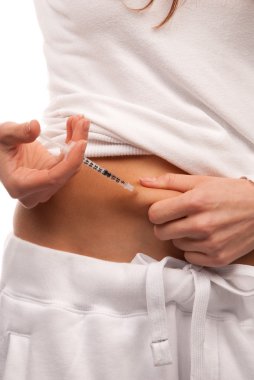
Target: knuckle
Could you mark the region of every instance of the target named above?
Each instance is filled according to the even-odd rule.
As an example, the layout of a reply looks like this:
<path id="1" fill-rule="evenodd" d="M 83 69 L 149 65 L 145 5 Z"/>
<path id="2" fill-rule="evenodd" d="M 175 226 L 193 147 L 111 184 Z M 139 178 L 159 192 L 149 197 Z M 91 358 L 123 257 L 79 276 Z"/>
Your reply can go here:
<path id="1" fill-rule="evenodd" d="M 219 253 L 221 254 L 217 254 L 214 258 L 213 261 L 215 266 L 218 267 L 222 267 L 228 265 L 230 262 L 230 260 L 225 253 Z"/>
<path id="2" fill-rule="evenodd" d="M 205 214 L 207 215 L 202 215 L 196 219 L 193 223 L 193 230 L 200 233 L 207 238 L 209 238 L 211 244 L 215 243 L 213 235 L 214 231 L 214 223 L 213 219 L 208 215 L 210 214 Z"/>
<path id="3" fill-rule="evenodd" d="M 210 237 L 211 235 L 211 227 L 206 221 L 200 220 L 194 221 L 192 226 L 194 231 L 200 233 L 204 236 L 206 237 Z"/>
<path id="4" fill-rule="evenodd" d="M 193 208 L 195 210 L 200 211 L 204 209 L 205 199 L 204 195 L 200 191 L 200 193 L 193 192 L 191 196 L 190 195 L 189 203 L 192 209 Z"/>

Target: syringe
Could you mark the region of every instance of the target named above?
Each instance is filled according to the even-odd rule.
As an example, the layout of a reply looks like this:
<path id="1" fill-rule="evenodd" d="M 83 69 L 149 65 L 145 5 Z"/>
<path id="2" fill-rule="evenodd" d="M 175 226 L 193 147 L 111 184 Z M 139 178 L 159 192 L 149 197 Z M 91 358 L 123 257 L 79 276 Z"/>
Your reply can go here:
<path id="1" fill-rule="evenodd" d="M 88 158 L 84 156 L 83 161 L 83 163 L 100 173 L 106 177 L 114 181 L 126 189 L 130 191 L 134 191 L 134 186 L 131 184 L 122 180 L 118 177 L 113 174 L 106 169 L 100 166 L 99 165 Z M 73 145 L 74 142 L 67 144 L 64 145 L 53 141 L 43 133 L 41 132 L 39 136 L 42 140 L 45 140 L 56 146 L 60 148 L 61 152 L 65 154 L 67 154 Z"/>

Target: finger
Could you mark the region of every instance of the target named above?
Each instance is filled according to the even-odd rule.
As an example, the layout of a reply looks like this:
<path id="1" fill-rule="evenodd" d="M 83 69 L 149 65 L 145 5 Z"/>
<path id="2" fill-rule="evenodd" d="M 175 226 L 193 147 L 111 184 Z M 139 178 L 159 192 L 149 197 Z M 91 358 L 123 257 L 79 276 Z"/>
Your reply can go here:
<path id="1" fill-rule="evenodd" d="M 70 116 L 67 120 L 66 126 L 67 134 L 66 138 L 65 143 L 67 143 L 71 140 L 72 136 L 72 120 L 74 117 L 75 116 Z"/>
<path id="2" fill-rule="evenodd" d="M 23 143 L 28 143 L 33 141 L 37 138 L 40 133 L 40 123 L 36 120 L 32 120 L 29 122 L 19 124 L 14 122 L 7 122 L 0 125 L 0 144 L 7 148 L 11 148 Z"/>
<path id="3" fill-rule="evenodd" d="M 206 254 L 197 252 L 188 251 L 184 253 L 185 260 L 195 265 L 203 266 L 208 267 L 221 267 L 226 265 L 224 264 L 222 264 L 213 257 Z"/>
<path id="4" fill-rule="evenodd" d="M 149 219 L 152 223 L 157 224 L 161 224 L 178 219 L 185 217 L 193 213 L 196 210 L 190 201 L 191 194 L 191 190 L 178 196 L 161 200 L 154 203 L 149 207 L 148 214 Z"/>
<path id="5" fill-rule="evenodd" d="M 154 188 L 167 189 L 176 190 L 181 192 L 185 192 L 190 190 L 200 183 L 207 179 L 213 177 L 207 176 L 196 175 L 182 174 L 171 173 L 167 173 L 163 175 L 158 177 L 146 177 L 144 178 L 140 177 L 140 183 L 145 186 Z"/>
<path id="6" fill-rule="evenodd" d="M 72 140 L 73 132 L 73 126 L 74 120 L 79 120 L 85 116 L 80 114 L 78 115 L 73 115 L 68 118 L 67 123 L 67 135 L 66 140 L 65 142 L 67 143 Z"/>
<path id="7" fill-rule="evenodd" d="M 206 245 L 207 240 L 205 239 L 199 240 L 201 239 L 185 238 L 187 237 L 183 238 L 179 238 L 171 239 L 174 246 L 182 250 L 183 251 L 191 251 L 200 252 L 208 254 L 210 254 L 210 250 L 207 247 L 207 243 Z"/>
<path id="8" fill-rule="evenodd" d="M 49 176 L 52 182 L 57 184 L 60 183 L 64 183 L 76 173 L 79 169 L 83 161 L 84 153 L 87 143 L 87 141 L 83 140 L 79 140 L 71 149 L 65 158 L 55 166 L 49 170 Z"/>
<path id="9" fill-rule="evenodd" d="M 186 252 L 185 251 L 184 256 L 185 260 L 192 264 L 197 265 L 199 265 L 203 267 L 215 267 L 214 263 L 211 257 L 203 253 L 197 252 L 188 252 L 190 251 Z"/>
<path id="10" fill-rule="evenodd" d="M 81 139 L 87 140 L 89 124 L 89 122 L 87 119 L 81 118 L 82 119 L 76 120 L 74 119 L 72 124 L 73 126 L 73 130 L 72 141 L 77 141 Z"/>
<path id="11" fill-rule="evenodd" d="M 67 119 L 67 134 L 66 141 L 64 142 L 68 143 L 72 140 L 77 141 L 75 140 L 82 139 L 87 139 L 87 134 L 88 128 L 90 124 L 90 121 L 83 116 L 85 115 L 80 114 L 78 115 L 74 115 Z M 82 120 L 84 124 L 83 125 L 81 124 L 78 126 L 81 133 L 77 136 L 78 135 L 75 135 L 77 125 L 80 120 Z"/>
<path id="12" fill-rule="evenodd" d="M 63 160 L 50 169 L 39 170 L 35 169 L 28 169 L 20 168 L 15 171 L 15 175 L 10 179 L 9 184 L 6 185 L 7 190 L 12 197 L 20 199 L 38 192 L 52 188 L 52 191 L 56 192 L 62 185 L 78 171 L 82 163 L 86 141 L 81 140 L 75 144 L 66 157 L 62 159 Z"/>
<path id="13" fill-rule="evenodd" d="M 52 181 L 49 177 L 49 170 L 45 169 L 43 170 L 31 169 L 18 168 L 8 181 L 5 181 L 5 187 L 9 194 L 12 198 L 21 199 L 27 196 L 34 195 L 39 192 L 49 189 L 52 185 Z"/>
<path id="14" fill-rule="evenodd" d="M 167 240 L 178 239 L 188 237 L 192 239 L 200 239 L 204 238 L 204 234 L 198 231 L 194 224 L 193 225 L 192 220 L 189 216 L 188 218 L 183 218 L 172 222 L 161 224 L 163 225 L 155 225 L 154 228 L 154 232 L 157 237 L 161 240 Z"/>

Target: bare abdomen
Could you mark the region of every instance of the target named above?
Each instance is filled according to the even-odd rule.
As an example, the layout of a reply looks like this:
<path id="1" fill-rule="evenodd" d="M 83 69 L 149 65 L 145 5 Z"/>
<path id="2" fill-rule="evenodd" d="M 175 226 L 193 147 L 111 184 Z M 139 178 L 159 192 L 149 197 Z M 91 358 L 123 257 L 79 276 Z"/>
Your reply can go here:
<path id="1" fill-rule="evenodd" d="M 92 158 L 92 160 L 121 178 L 135 185 L 136 192 L 129 192 L 115 183 L 85 165 L 77 174 L 46 203 L 42 203 L 30 210 L 25 208 L 18 202 L 13 219 L 14 234 L 25 240 L 41 245 L 74 253 L 117 262 L 130 262 L 137 252 L 142 252 L 159 260 L 166 256 L 172 256 L 184 259 L 183 252 L 178 249 L 169 241 L 161 241 L 154 236 L 153 225 L 148 218 L 148 209 L 151 204 L 162 199 L 179 196 L 179 192 L 168 190 L 146 188 L 140 185 L 138 180 L 140 176 L 156 176 L 169 172 L 184 173 L 181 169 L 154 155 L 146 156 L 131 156 Z M 249 254 L 236 262 L 254 265 L 254 260 Z"/>

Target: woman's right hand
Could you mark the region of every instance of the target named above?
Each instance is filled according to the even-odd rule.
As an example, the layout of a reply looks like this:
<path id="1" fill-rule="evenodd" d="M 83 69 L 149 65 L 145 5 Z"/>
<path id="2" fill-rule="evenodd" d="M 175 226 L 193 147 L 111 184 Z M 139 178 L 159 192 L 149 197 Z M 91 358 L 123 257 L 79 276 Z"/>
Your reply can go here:
<path id="1" fill-rule="evenodd" d="M 74 175 L 81 169 L 84 153 L 86 147 L 88 132 L 90 121 L 82 115 L 76 116 L 72 116 L 67 119 L 67 130 L 66 143 L 77 141 L 77 142 L 65 158 L 64 152 L 57 156 L 52 155 L 40 142 L 36 140 L 40 133 L 40 126 L 38 120 L 33 120 L 28 123 L 19 124 L 14 122 L 7 122 L 0 124 L 0 180 L 12 198 L 18 199 L 25 208 L 32 208 L 39 204 L 47 201 Z"/>

